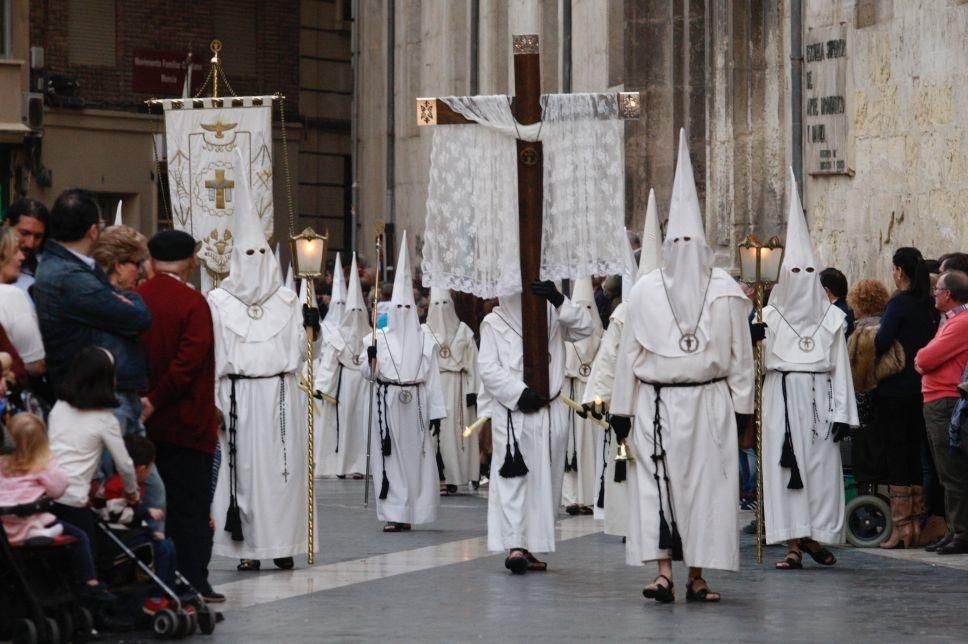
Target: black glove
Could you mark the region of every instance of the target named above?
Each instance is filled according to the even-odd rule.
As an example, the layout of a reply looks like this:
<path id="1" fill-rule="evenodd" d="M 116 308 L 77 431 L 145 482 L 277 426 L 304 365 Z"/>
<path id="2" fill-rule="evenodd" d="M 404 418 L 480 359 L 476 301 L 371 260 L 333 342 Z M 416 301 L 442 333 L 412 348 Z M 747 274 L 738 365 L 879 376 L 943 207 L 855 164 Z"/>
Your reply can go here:
<path id="1" fill-rule="evenodd" d="M 441 419 L 432 419 L 430 422 L 430 429 L 434 437 L 439 437 L 441 428 Z"/>
<path id="2" fill-rule="evenodd" d="M 849 436 L 850 428 L 846 423 L 834 422 L 831 431 L 834 442 L 838 442 Z"/>
<path id="3" fill-rule="evenodd" d="M 588 403 L 582 403 L 583 415 L 581 414 L 583 418 L 587 418 L 589 414 L 594 418 L 600 420 L 603 416 L 603 414 L 596 411 L 594 404 Z"/>
<path id="4" fill-rule="evenodd" d="M 477 393 L 469 393 L 465 395 L 466 403 L 466 407 L 477 407 Z"/>
<path id="5" fill-rule="evenodd" d="M 767 326 L 766 323 L 762 323 L 750 322 L 750 328 L 751 338 L 754 345 L 759 342 L 764 340 L 766 336 L 766 330 Z"/>
<path id="6" fill-rule="evenodd" d="M 610 418 L 610 424 L 611 428 L 615 433 L 616 437 L 619 442 L 624 442 L 628 436 L 631 430 L 632 419 L 628 417 L 612 415 Z"/>
<path id="7" fill-rule="evenodd" d="M 319 336 L 320 328 L 320 315 L 319 310 L 304 304 L 302 309 L 303 315 L 303 326 L 312 329 L 314 339 Z"/>
<path id="8" fill-rule="evenodd" d="M 735 417 L 738 435 L 741 436 L 745 430 L 752 416 L 751 414 L 747 414 L 735 413 Z"/>
<path id="9" fill-rule="evenodd" d="M 532 293 L 544 298 L 556 308 L 560 307 L 564 300 L 564 295 L 560 293 L 555 285 L 553 281 L 541 281 L 537 280 L 532 283 L 531 287 Z"/>
<path id="10" fill-rule="evenodd" d="M 532 389 L 527 386 L 520 396 L 517 404 L 520 411 L 524 413 L 534 413 L 538 411 L 544 406 L 548 404 L 549 400 Z"/>
<path id="11" fill-rule="evenodd" d="M 367 354 L 368 362 L 372 363 L 376 360 L 377 356 L 377 349 L 375 345 L 371 345 L 367 347 Z"/>

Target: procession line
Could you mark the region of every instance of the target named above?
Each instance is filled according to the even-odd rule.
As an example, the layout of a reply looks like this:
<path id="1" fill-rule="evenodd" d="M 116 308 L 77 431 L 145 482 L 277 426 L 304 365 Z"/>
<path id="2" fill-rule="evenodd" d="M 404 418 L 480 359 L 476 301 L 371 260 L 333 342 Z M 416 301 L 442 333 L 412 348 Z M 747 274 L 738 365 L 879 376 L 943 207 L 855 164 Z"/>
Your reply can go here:
<path id="1" fill-rule="evenodd" d="M 218 585 L 214 589 L 226 596 L 225 610 L 240 609 L 381 579 L 474 560 L 495 555 L 487 550 L 487 536 L 482 536 L 440 544 L 296 570 L 287 573 L 275 572 L 270 575 L 258 575 Z M 563 520 L 557 525 L 558 541 L 565 541 L 591 535 L 602 531 L 601 523 L 591 517 L 583 516 Z"/>

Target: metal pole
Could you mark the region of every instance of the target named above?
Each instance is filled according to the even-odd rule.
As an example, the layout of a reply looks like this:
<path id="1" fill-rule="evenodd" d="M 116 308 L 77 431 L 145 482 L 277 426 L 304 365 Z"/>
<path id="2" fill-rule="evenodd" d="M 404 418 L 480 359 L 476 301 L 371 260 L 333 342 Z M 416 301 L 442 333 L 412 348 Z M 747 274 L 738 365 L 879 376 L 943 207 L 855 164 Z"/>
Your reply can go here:
<path id="1" fill-rule="evenodd" d="M 386 78 L 386 188 L 385 221 L 392 232 L 394 219 L 395 146 L 395 85 L 394 81 L 395 69 L 395 0 L 387 0 L 386 9 L 387 13 Z M 392 248 L 395 241 L 391 236 L 390 243 Z"/>
<path id="2" fill-rule="evenodd" d="M 359 39 L 361 18 L 360 13 L 359 0 L 353 0 L 352 7 L 351 55 L 354 83 L 352 96 L 351 123 L 351 196 L 350 227 L 350 247 L 353 251 L 357 251 L 357 240 L 359 220 L 359 145 L 358 140 L 359 128 L 358 124 L 359 116 L 359 94 L 361 90 L 362 68 L 360 64 L 359 47 Z"/>
<path id="3" fill-rule="evenodd" d="M 796 185 L 801 187 L 801 202 L 804 203 L 805 185 L 803 179 L 803 135 L 802 112 L 802 67 L 803 63 L 802 42 L 802 0 L 791 0 L 790 6 L 791 14 L 790 58 L 791 64 L 791 158 L 793 171 L 796 178 Z"/>
<path id="4" fill-rule="evenodd" d="M 308 565 L 314 565 L 314 512 L 315 472 L 314 443 L 314 412 L 315 400 L 313 395 L 314 383 L 314 364 L 313 359 L 314 329 L 306 327 L 307 341 L 307 378 L 308 382 L 307 401 L 308 473 Z M 314 304 L 312 279 L 304 278 L 309 280 L 307 287 L 307 298 L 305 304 L 312 308 Z"/>
<path id="5" fill-rule="evenodd" d="M 757 564 L 762 563 L 763 548 L 762 543 L 764 529 L 763 516 L 763 481 L 762 458 L 762 427 L 763 359 L 762 340 L 754 345 L 755 408 L 755 412 L 756 480 L 757 510 L 756 508 L 755 554 Z M 755 298 L 756 320 L 758 324 L 762 324 L 762 304 L 764 297 L 765 287 L 764 282 L 757 280 L 755 287 Z"/>

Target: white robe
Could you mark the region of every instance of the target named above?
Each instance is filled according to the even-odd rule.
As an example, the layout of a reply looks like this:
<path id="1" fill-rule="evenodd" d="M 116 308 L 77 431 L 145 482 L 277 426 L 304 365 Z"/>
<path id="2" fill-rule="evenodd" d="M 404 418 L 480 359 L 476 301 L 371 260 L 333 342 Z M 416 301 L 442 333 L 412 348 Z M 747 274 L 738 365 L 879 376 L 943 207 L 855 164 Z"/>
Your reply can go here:
<path id="1" fill-rule="evenodd" d="M 603 430 L 589 419 L 582 418 L 570 409 L 566 424 L 567 442 L 565 456 L 566 464 L 577 462 L 577 471 L 565 469 L 563 480 L 562 505 L 568 506 L 573 505 L 595 507 L 599 494 L 602 456 L 604 444 L 603 439 Z M 578 402 L 583 401 L 588 376 L 582 376 L 579 370 L 581 361 L 574 356 L 574 343 L 566 343 L 566 376 L 563 394 Z M 590 366 L 594 356 L 583 356 L 584 362 Z"/>
<path id="2" fill-rule="evenodd" d="M 390 485 L 387 499 L 376 501 L 377 515 L 381 521 L 415 524 L 423 524 L 435 521 L 439 502 L 439 484 L 434 443 L 430 429 L 430 420 L 445 418 L 447 412 L 441 388 L 435 341 L 423 332 L 423 358 L 411 381 L 419 384 L 404 387 L 380 384 L 397 382 L 397 373 L 382 333 L 377 333 L 377 380 L 372 410 L 373 418 L 372 428 L 371 467 L 376 494 L 379 495 L 385 470 Z M 381 425 L 384 432 L 388 432 L 391 440 L 391 455 L 384 457 L 381 448 Z M 360 355 L 364 362 L 361 371 L 364 378 L 371 378 L 371 373 L 365 351 Z M 408 404 L 400 401 L 400 393 L 405 390 L 412 396 Z"/>
<path id="3" fill-rule="evenodd" d="M 765 375 L 763 394 L 763 460 L 764 509 L 767 543 L 777 543 L 791 539 L 808 537 L 822 543 L 835 544 L 843 542 L 845 500 L 840 445 L 832 440 L 831 425 L 836 421 L 857 427 L 858 417 L 844 330 L 844 314 L 834 306 L 827 312 L 823 325 L 814 335 L 815 349 L 808 357 L 798 350 L 796 337 L 773 307 L 764 307 L 764 320 L 767 324 L 767 335 L 764 343 Z M 803 485 L 803 489 L 793 490 L 787 488 L 791 470 L 779 465 L 785 433 L 784 406 L 781 371 L 807 371 L 816 373 L 790 373 L 786 380 L 788 417 L 790 421 L 792 442 Z"/>
<path id="4" fill-rule="evenodd" d="M 514 548 L 524 548 L 533 552 L 553 552 L 555 548 L 554 521 L 560 499 L 567 434 L 567 418 L 572 411 L 557 399 L 536 413 L 525 414 L 517 410 L 517 402 L 526 386 L 523 380 L 523 352 L 520 331 L 509 326 L 498 308 L 482 320 L 480 352 L 478 362 L 482 391 L 478 400 L 479 413 L 491 417 L 493 452 L 489 488 L 488 513 L 488 550 L 504 551 Z M 591 331 L 591 318 L 586 308 L 574 305 L 567 298 L 557 311 L 549 305 L 549 375 L 550 392 L 553 397 L 562 389 L 564 377 L 564 342 L 586 338 Z M 519 448 L 529 472 L 523 477 L 505 478 L 499 475 L 510 436 L 509 419 L 513 426 Z"/>
<path id="5" fill-rule="evenodd" d="M 611 404 L 615 375 L 615 368 L 628 306 L 623 302 L 615 309 L 610 317 L 610 323 L 604 334 L 586 386 L 582 403 L 593 404 L 597 399 L 606 405 Z M 604 478 L 605 484 L 604 533 L 612 535 L 625 536 L 627 532 L 628 503 L 627 482 L 614 482 L 614 469 L 618 446 L 610 431 L 606 433 L 608 449 L 605 465 Z"/>
<path id="6" fill-rule="evenodd" d="M 305 398 L 299 395 L 297 371 L 303 363 L 306 340 L 300 303 L 294 292 L 282 286 L 264 305 L 266 313 L 262 320 L 247 320 L 239 302 L 222 289 L 215 289 L 208 294 L 214 325 L 218 406 L 229 423 L 232 385 L 228 375 L 237 374 L 255 378 L 239 379 L 235 384 L 237 415 L 237 499 L 240 510 L 244 540 L 237 543 L 223 529 L 230 498 L 228 436 L 223 433 L 219 438 L 225 462 L 219 471 L 212 512 L 216 525 L 213 553 L 234 558 L 264 559 L 294 556 L 307 553 L 307 438 Z"/>
<path id="7" fill-rule="evenodd" d="M 338 400 L 336 404 L 323 400 L 317 402 L 317 408 L 321 409 L 315 438 L 316 476 L 342 476 L 365 472 L 365 455 L 367 420 L 368 384 L 361 372 L 362 358 L 348 348 L 337 333 L 332 333 L 326 341 L 315 367 L 315 389 Z"/>
<path id="8" fill-rule="evenodd" d="M 616 377 L 611 408 L 613 414 L 635 417 L 628 441 L 635 460 L 628 463 L 628 526 L 626 561 L 629 566 L 671 557 L 671 551 L 659 548 L 659 500 L 652 451 L 656 389 L 645 382 L 674 383 L 717 381 L 703 386 L 671 387 L 661 388 L 660 421 L 672 496 L 671 511 L 664 484 L 661 493 L 665 516 L 671 527 L 673 512 L 682 540 L 686 565 L 737 571 L 739 564 L 737 519 L 739 495 L 735 413 L 753 413 L 753 363 L 748 321 L 749 303 L 726 272 L 714 268 L 713 275 L 718 283 L 709 291 L 713 297 L 704 304 L 703 327 L 698 335 L 707 340 L 696 353 L 665 356 L 646 350 L 635 336 L 649 307 L 665 298 L 658 270 L 642 278 L 631 293 L 621 347 L 615 369 Z M 716 291 L 739 295 L 715 296 Z"/>
<path id="9" fill-rule="evenodd" d="M 463 438 L 464 427 L 473 423 L 477 419 L 476 407 L 466 407 L 466 395 L 479 391 L 479 381 L 477 371 L 477 349 L 471 329 L 461 321 L 454 337 L 450 339 L 449 348 L 460 348 L 459 355 L 452 350 L 447 358 L 440 356 L 440 347 L 435 346 L 440 374 L 440 381 L 448 416 L 442 420 L 440 437 L 435 441 L 439 446 L 444 466 L 444 482 L 453 485 L 462 485 L 479 478 L 480 466 L 479 442 L 477 433 L 467 438 Z M 431 335 L 424 324 L 425 333 Z"/>

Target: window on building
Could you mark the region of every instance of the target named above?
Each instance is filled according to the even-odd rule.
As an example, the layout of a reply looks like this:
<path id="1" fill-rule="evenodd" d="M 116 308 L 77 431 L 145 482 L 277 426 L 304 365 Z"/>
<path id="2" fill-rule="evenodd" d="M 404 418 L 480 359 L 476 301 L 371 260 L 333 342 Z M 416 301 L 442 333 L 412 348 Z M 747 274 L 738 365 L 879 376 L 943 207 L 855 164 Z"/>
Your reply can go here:
<path id="1" fill-rule="evenodd" d="M 11 5 L 11 0 L 0 0 L 0 30 L 0 58 L 10 58 L 12 49 L 12 35 L 11 28 L 12 24 Z"/>
<path id="2" fill-rule="evenodd" d="M 68 56 L 70 64 L 75 65 L 114 67 L 116 63 L 116 0 L 68 0 Z"/>
<path id="3" fill-rule="evenodd" d="M 258 8 L 255 3 L 244 0 L 217 0 L 212 14 L 214 18 L 213 32 L 223 43 L 222 55 L 225 72 L 229 79 L 236 78 L 251 78 L 257 76 L 257 23 Z"/>

